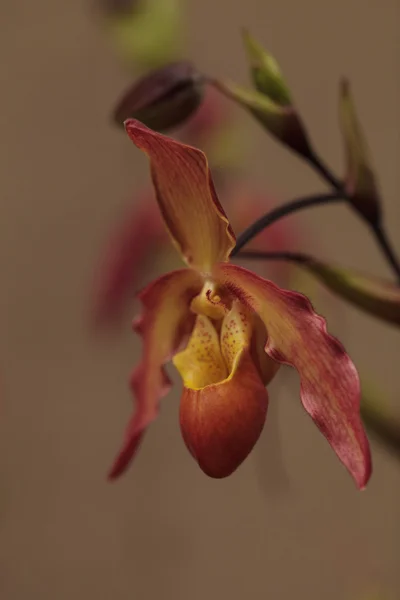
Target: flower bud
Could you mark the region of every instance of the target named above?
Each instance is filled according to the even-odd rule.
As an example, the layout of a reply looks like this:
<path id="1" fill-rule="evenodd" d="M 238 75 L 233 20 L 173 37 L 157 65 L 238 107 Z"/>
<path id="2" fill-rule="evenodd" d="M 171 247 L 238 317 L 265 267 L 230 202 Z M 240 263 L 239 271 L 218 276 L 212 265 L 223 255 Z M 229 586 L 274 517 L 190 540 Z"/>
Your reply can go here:
<path id="1" fill-rule="evenodd" d="M 340 92 L 339 113 L 346 158 L 346 171 L 345 183 L 346 191 L 355 210 L 373 226 L 379 225 L 381 220 L 381 204 L 378 189 L 369 154 L 368 146 L 359 120 L 356 111 L 350 88 L 349 82 L 344 79 L 341 83 Z"/>
<path id="2" fill-rule="evenodd" d="M 255 86 L 258 91 L 266 96 L 273 102 L 281 106 L 292 106 L 292 101 L 290 92 L 284 80 L 278 64 L 274 57 L 263 49 L 253 37 L 247 31 L 243 31 L 243 36 L 245 47 L 251 68 L 252 78 Z"/>
<path id="3" fill-rule="evenodd" d="M 123 125 L 124 121 L 129 118 L 137 119 L 153 130 L 166 131 L 179 125 L 194 113 L 201 103 L 203 96 L 203 79 L 191 63 L 182 61 L 170 64 L 152 72 L 131 86 L 123 96 L 114 111 L 113 118 L 118 125 Z"/>
<path id="4" fill-rule="evenodd" d="M 277 103 L 268 97 L 256 91 L 246 89 L 229 82 L 219 80 L 215 80 L 211 83 L 222 93 L 247 109 L 274 137 L 304 158 L 310 158 L 312 154 L 311 148 L 307 133 L 298 114 L 293 106 L 284 106 Z"/>
<path id="5" fill-rule="evenodd" d="M 181 8 L 181 0 L 96 0 L 103 5 L 104 22 L 105 30 L 118 57 L 131 69 L 146 71 L 157 68 L 175 60 L 182 53 L 183 33 L 183 16 Z"/>

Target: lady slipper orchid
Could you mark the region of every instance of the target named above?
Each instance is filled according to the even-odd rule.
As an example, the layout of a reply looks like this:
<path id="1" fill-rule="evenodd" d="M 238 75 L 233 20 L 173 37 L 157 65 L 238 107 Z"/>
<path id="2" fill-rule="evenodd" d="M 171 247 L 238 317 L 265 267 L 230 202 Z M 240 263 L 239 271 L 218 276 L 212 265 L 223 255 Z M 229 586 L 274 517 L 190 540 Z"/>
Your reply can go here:
<path id="1" fill-rule="evenodd" d="M 295 367 L 300 375 L 303 406 L 354 478 L 359 488 L 363 488 L 369 479 L 371 468 L 369 447 L 360 418 L 360 387 L 356 369 L 339 342 L 327 333 L 324 319 L 315 314 L 309 301 L 298 293 L 287 291 L 243 268 L 229 263 L 229 256 L 235 245 L 235 235 L 216 195 L 206 157 L 201 151 L 154 132 L 135 120 L 125 122 L 126 131 L 136 146 L 148 155 L 157 199 L 166 227 L 188 267 L 162 276 L 145 288 L 140 295 L 144 311 L 133 327 L 143 338 L 143 358 L 132 375 L 131 384 L 136 400 L 136 408 L 127 428 L 123 445 L 110 472 L 111 479 L 125 471 L 136 452 L 146 429 L 157 416 L 160 398 L 168 391 L 170 384 L 164 370 L 165 363 L 171 359 L 182 377 L 184 387 L 180 407 L 180 424 L 185 443 L 202 470 L 211 477 L 220 478 L 230 475 L 249 454 L 263 429 L 268 405 L 268 394 L 265 387 L 283 363 Z"/>

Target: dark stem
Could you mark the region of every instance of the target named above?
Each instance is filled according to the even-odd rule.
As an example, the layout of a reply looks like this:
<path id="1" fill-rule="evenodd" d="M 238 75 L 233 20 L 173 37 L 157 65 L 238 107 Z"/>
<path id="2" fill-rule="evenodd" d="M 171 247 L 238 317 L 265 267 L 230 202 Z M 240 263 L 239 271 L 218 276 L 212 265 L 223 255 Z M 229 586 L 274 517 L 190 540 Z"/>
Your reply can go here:
<path id="1" fill-rule="evenodd" d="M 255 250 L 242 250 L 237 256 L 238 259 L 243 258 L 259 260 L 282 260 L 302 264 L 306 263 L 310 261 L 310 259 L 307 255 L 300 253 L 288 251 L 276 252 L 267 252 Z"/>
<path id="2" fill-rule="evenodd" d="M 392 247 L 388 239 L 386 231 L 383 229 L 381 225 L 375 225 L 377 226 L 372 226 L 372 230 L 381 249 L 388 262 L 396 273 L 398 280 L 400 284 L 400 265 Z"/>
<path id="3" fill-rule="evenodd" d="M 320 156 L 313 151 L 307 160 L 315 170 L 319 173 L 323 180 L 327 182 L 336 190 L 342 194 L 347 198 L 346 190 L 343 184 L 334 174 L 331 170 L 324 162 Z"/>
<path id="4" fill-rule="evenodd" d="M 276 221 L 290 214 L 309 207 L 327 204 L 344 200 L 341 194 L 336 192 L 329 194 L 308 196 L 298 199 L 293 200 L 285 204 L 274 209 L 257 220 L 243 232 L 239 236 L 237 240 L 236 245 L 232 252 L 231 256 L 235 256 L 240 250 L 246 244 L 267 227 L 271 225 Z"/>
<path id="5" fill-rule="evenodd" d="M 287 213 L 284 209 L 282 213 L 276 213 L 273 211 L 270 215 L 273 220 L 269 222 L 268 215 L 258 221 L 239 236 L 236 246 L 231 256 L 235 256 L 243 246 L 264 229 L 277 220 L 287 215 L 300 209 L 332 201 L 332 197 L 329 200 L 321 201 L 299 203 L 297 207 L 291 207 L 291 202 L 281 208 L 283 209 L 288 208 Z M 308 156 L 304 155 L 302 156 L 324 180 L 329 183 L 336 192 L 336 201 L 342 198 L 352 202 L 346 191 L 342 181 L 336 176 L 317 153 L 310 147 Z M 400 284 L 400 263 L 390 243 L 387 235 L 381 224 L 368 223 L 371 227 L 377 242 L 383 254 L 395 273 Z M 225 89 L 221 82 L 208 76 L 204 75 L 203 81 L 214 87 L 220 92 L 235 101 L 238 100 L 226 89 Z"/>
<path id="6" fill-rule="evenodd" d="M 372 223 L 367 221 L 383 254 L 395 273 L 398 280 L 400 283 L 400 263 L 389 241 L 386 231 L 380 223 Z M 321 176 L 327 182 L 339 193 L 351 203 L 351 200 L 346 192 L 342 182 L 338 179 L 317 153 L 313 152 L 308 160 L 308 161 L 312 166 Z"/>

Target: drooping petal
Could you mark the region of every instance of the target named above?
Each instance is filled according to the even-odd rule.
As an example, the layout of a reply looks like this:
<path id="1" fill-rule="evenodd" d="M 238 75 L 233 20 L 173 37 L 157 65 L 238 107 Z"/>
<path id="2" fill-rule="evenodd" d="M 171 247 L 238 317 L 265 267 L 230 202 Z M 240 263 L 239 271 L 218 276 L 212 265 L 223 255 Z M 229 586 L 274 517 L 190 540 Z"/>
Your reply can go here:
<path id="1" fill-rule="evenodd" d="M 327 333 L 325 320 L 314 312 L 308 299 L 298 293 L 282 290 L 272 283 L 240 267 L 232 265 L 218 265 L 214 272 L 220 283 L 226 285 L 238 299 L 257 313 L 266 325 L 268 336 L 266 351 L 274 360 L 293 366 L 298 370 L 301 381 L 301 397 L 303 405 L 340 459 L 350 472 L 360 488 L 364 488 L 370 476 L 371 466 L 369 446 L 360 417 L 360 387 L 358 375 L 354 365 L 339 342 Z"/>
<path id="2" fill-rule="evenodd" d="M 168 230 L 187 264 L 204 272 L 210 272 L 214 263 L 226 261 L 235 244 L 235 238 L 225 214 L 216 195 L 206 157 L 201 151 L 150 130 L 138 121 L 128 120 L 125 124 L 128 135 L 138 148 L 144 151 L 150 159 L 152 175 L 159 205 Z"/>
<path id="3" fill-rule="evenodd" d="M 237 303 L 223 320 L 220 332 L 208 317 L 201 315 L 197 317 L 196 325 L 186 349 L 174 357 L 173 362 L 183 377 L 184 385 L 180 409 L 180 421 L 183 438 L 189 450 L 203 471 L 211 477 L 220 478 L 228 476 L 240 465 L 250 452 L 258 439 L 264 425 L 268 401 L 268 394 L 250 353 L 250 341 L 252 329 L 247 310 Z"/>
<path id="4" fill-rule="evenodd" d="M 140 295 L 143 306 L 143 316 L 136 322 L 136 331 L 142 336 L 143 342 L 142 361 L 132 375 L 131 385 L 136 399 L 136 409 L 128 424 L 122 447 L 111 469 L 109 477 L 114 479 L 125 470 L 132 459 L 139 445 L 145 430 L 157 415 L 159 400 L 169 390 L 168 381 L 163 370 L 164 365 L 178 348 L 185 336 L 189 334 L 194 321 L 193 316 L 189 309 L 190 303 L 195 295 L 200 291 L 202 283 L 196 272 L 188 269 L 182 269 L 168 274 L 158 279 L 147 287 Z"/>
<path id="5" fill-rule="evenodd" d="M 169 241 L 152 191 L 146 191 L 137 208 L 136 204 L 128 210 L 113 234 L 102 258 L 95 278 L 93 311 L 96 324 L 102 324 L 113 321 L 120 316 L 133 291 L 138 285 L 143 266 L 151 253 L 161 244 Z"/>

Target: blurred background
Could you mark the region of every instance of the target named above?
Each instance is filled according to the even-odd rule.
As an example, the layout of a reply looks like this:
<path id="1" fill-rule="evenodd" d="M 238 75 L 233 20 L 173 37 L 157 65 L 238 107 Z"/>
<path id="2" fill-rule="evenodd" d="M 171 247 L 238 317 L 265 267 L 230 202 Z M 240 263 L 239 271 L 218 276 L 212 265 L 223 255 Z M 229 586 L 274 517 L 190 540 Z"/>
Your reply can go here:
<path id="1" fill-rule="evenodd" d="M 269 415 L 263 435 L 252 454 L 232 477 L 220 481 L 207 478 L 192 460 L 181 439 L 178 421 L 179 391 L 177 387 L 163 402 L 160 417 L 147 434 L 141 451 L 126 476 L 112 484 L 105 479 L 132 406 L 127 379 L 141 347 L 129 324 L 138 307 L 134 301 L 120 326 L 99 332 L 92 329 L 90 301 L 93 271 L 114 223 L 149 180 L 148 164 L 124 134 L 112 124 L 110 116 L 117 98 L 133 79 L 92 0 L 62 2 L 17 0 L 0 5 L 0 47 L 3 58 L 0 73 L 0 190 L 1 206 L 0 377 L 1 383 L 0 600 L 112 600 L 131 598 L 184 600 L 263 598 L 327 600 L 366 598 L 375 590 L 383 590 L 381 598 L 399 598 L 400 474 L 398 459 L 373 442 L 374 474 L 366 492 L 357 492 L 350 478 L 300 406 L 297 377 L 292 373 L 280 374 L 271 386 Z M 184 53 L 206 73 L 249 83 L 240 32 L 244 25 L 278 58 L 319 151 L 339 174 L 343 170 L 342 147 L 337 124 L 337 81 L 344 74 L 351 79 L 359 113 L 366 129 L 385 204 L 385 219 L 395 247 L 400 251 L 399 154 L 399 1 L 337 0 L 333 2 L 277 0 L 207 0 L 180 3 L 185 26 Z M 395 411 L 398 407 L 400 341 L 397 330 L 337 300 L 317 304 L 316 308 L 328 317 L 330 330 L 342 340 L 358 368 L 382 390 Z M 392 276 L 364 225 L 344 206 L 332 206 L 289 217 L 295 229 L 307 231 L 300 250 L 314 252 L 318 243 L 319 256 L 378 275 Z M 324 185 L 307 166 L 264 133 L 255 121 L 236 108 L 248 150 L 242 168 L 255 185 L 281 200 L 324 189 Z M 162 266 L 156 263 L 147 280 Z"/>

